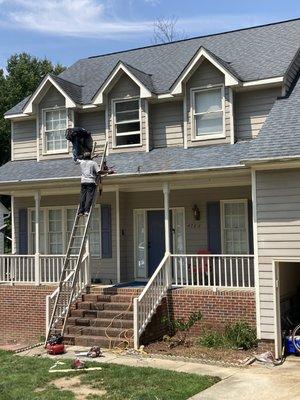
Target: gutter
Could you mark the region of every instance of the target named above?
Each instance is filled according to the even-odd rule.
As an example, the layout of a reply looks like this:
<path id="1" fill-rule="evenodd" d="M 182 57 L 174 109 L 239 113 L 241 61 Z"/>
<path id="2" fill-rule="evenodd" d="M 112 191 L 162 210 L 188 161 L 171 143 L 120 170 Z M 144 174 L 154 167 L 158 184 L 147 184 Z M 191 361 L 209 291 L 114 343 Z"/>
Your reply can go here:
<path id="1" fill-rule="evenodd" d="M 163 175 L 168 175 L 190 173 L 205 172 L 217 170 L 229 170 L 238 168 L 247 169 L 246 165 L 238 164 L 234 164 L 236 165 L 224 166 L 219 167 L 217 166 L 208 167 L 210 168 L 205 167 L 194 169 L 169 170 L 161 171 L 144 172 L 126 173 L 117 173 L 109 176 L 110 180 L 119 178 L 132 177 L 143 177 Z M 0 186 L 4 185 L 8 185 L 20 183 L 49 182 L 55 182 L 59 181 L 70 180 L 75 181 L 80 179 L 80 176 L 75 177 L 71 177 L 46 178 L 33 179 L 4 181 L 0 181 Z"/>

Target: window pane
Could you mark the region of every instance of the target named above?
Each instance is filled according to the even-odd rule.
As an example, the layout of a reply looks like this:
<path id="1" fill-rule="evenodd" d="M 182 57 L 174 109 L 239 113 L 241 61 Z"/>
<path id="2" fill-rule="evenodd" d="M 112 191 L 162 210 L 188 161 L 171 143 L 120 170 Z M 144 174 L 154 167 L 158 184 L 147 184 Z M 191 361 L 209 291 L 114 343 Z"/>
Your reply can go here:
<path id="1" fill-rule="evenodd" d="M 203 114 L 195 116 L 196 131 L 196 135 L 199 136 L 209 134 L 222 133 L 223 131 L 223 112 L 217 112 L 215 113 L 207 114 Z"/>
<path id="2" fill-rule="evenodd" d="M 238 203 L 236 202 L 224 203 L 224 219 L 223 217 L 224 229 L 223 233 L 224 241 L 224 249 L 227 254 L 240 254 L 247 253 L 248 249 L 248 242 L 246 222 L 247 222 L 247 206 L 244 202 Z"/>
<path id="3" fill-rule="evenodd" d="M 130 120 L 134 120 L 139 119 L 139 111 L 125 111 L 127 112 L 117 113 L 116 116 L 116 122 L 120 122 Z"/>
<path id="4" fill-rule="evenodd" d="M 63 150 L 67 150 L 68 146 L 67 145 L 67 141 L 65 138 L 65 130 L 67 127 L 67 117 L 66 110 L 56 110 L 52 111 L 46 111 L 46 122 L 45 126 L 46 132 L 45 134 L 46 138 L 46 150 L 48 151 Z"/>
<path id="5" fill-rule="evenodd" d="M 118 124 L 117 127 L 117 134 L 122 133 L 133 132 L 140 131 L 140 122 L 131 122 L 133 123 Z"/>
<path id="6" fill-rule="evenodd" d="M 219 89 L 204 91 L 196 92 L 195 95 L 195 112 L 197 113 L 201 113 L 218 111 L 222 109 L 221 89 L 217 88 Z"/>
<path id="7" fill-rule="evenodd" d="M 117 135 L 116 142 L 117 146 L 125 145 L 129 145 L 140 144 L 140 134 L 134 134 L 136 135 L 118 136 Z"/>
<path id="8" fill-rule="evenodd" d="M 119 112 L 133 110 L 138 110 L 139 108 L 139 100 L 132 100 L 128 101 L 120 102 L 116 103 L 116 112 Z"/>

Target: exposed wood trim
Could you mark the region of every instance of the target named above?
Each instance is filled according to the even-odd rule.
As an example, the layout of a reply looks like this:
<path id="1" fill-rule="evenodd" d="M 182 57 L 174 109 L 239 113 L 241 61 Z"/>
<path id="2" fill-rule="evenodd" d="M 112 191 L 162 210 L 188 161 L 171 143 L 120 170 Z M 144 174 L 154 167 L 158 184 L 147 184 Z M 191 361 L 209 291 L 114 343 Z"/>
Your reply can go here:
<path id="1" fill-rule="evenodd" d="M 229 92 L 229 99 L 230 121 L 230 143 L 233 144 L 234 144 L 235 140 L 234 119 L 234 106 L 233 91 L 231 87 L 228 88 Z"/>
<path id="2" fill-rule="evenodd" d="M 187 130 L 188 122 L 187 117 L 188 119 L 187 101 L 187 95 L 186 88 L 186 84 L 184 83 L 184 88 L 183 107 L 183 132 L 184 138 L 183 136 L 184 149 L 187 149 L 188 145 L 188 135 Z"/>
<path id="3" fill-rule="evenodd" d="M 284 76 L 278 76 L 280 77 L 275 77 L 263 79 L 257 80 L 252 81 L 242 82 L 241 86 L 244 87 L 260 86 L 265 85 L 277 83 L 280 83 L 284 81 Z"/>
<path id="4" fill-rule="evenodd" d="M 144 109 L 145 117 L 145 126 L 146 144 L 146 152 L 149 152 L 150 150 L 150 137 L 149 120 L 149 104 L 147 99 L 145 99 L 145 111 Z M 141 132 L 142 130 L 142 120 L 141 122 Z"/>

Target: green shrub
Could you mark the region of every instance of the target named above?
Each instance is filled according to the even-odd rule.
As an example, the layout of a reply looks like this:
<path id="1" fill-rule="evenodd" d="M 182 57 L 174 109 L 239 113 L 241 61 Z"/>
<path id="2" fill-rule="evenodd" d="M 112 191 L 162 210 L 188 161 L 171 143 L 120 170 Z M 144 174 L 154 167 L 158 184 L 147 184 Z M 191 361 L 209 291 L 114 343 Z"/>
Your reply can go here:
<path id="1" fill-rule="evenodd" d="M 207 331 L 199 338 L 198 343 L 203 346 L 210 348 L 226 347 L 225 339 L 223 334 L 217 331 Z"/>
<path id="2" fill-rule="evenodd" d="M 238 348 L 242 348 L 245 350 L 247 350 L 256 346 L 257 346 L 257 342 L 256 331 L 246 322 L 243 321 L 230 325 L 225 328 L 225 337 L 232 346 Z"/>
<path id="3" fill-rule="evenodd" d="M 183 344 L 184 345 L 188 343 L 188 337 L 191 329 L 198 320 L 199 322 L 202 318 L 202 313 L 199 311 L 190 314 L 187 320 L 181 319 L 176 319 L 172 320 L 167 317 L 163 317 L 161 321 L 164 324 L 168 326 L 170 331 L 172 331 L 172 333 L 177 334 L 179 339 L 176 344 L 179 345 L 179 344 Z M 175 344 L 173 341 L 173 345 Z"/>

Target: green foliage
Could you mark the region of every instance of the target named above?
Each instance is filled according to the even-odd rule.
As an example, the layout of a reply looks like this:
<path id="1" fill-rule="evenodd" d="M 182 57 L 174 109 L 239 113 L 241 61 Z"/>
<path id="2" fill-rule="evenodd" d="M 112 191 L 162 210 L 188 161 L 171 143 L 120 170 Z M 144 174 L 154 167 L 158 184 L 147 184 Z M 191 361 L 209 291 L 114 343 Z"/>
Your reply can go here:
<path id="1" fill-rule="evenodd" d="M 240 348 L 247 350 L 253 347 L 257 346 L 257 339 L 255 330 L 245 321 L 241 321 L 234 324 L 230 325 L 225 328 L 225 336 L 230 343 L 235 347 Z"/>
<path id="2" fill-rule="evenodd" d="M 201 336 L 198 341 L 200 345 L 211 348 L 217 348 L 221 347 L 226 348 L 241 348 L 245 350 L 252 348 L 257 346 L 257 339 L 255 330 L 246 322 L 242 321 L 234 324 L 226 326 L 224 334 L 218 331 L 211 330 L 204 332 Z"/>
<path id="3" fill-rule="evenodd" d="M 228 344 L 223 334 L 217 331 L 205 331 L 201 336 L 198 341 L 200 345 L 210 348 L 228 347 L 227 346 Z"/>
<path id="4" fill-rule="evenodd" d="M 65 69 L 59 64 L 54 65 L 51 61 L 44 59 L 40 59 L 33 57 L 26 53 L 12 55 L 7 61 L 6 72 L 0 69 L 0 153 L 0 166 L 10 159 L 10 123 L 4 119 L 4 113 L 26 97 L 32 94 L 47 73 L 60 74 Z"/>
<path id="5" fill-rule="evenodd" d="M 171 320 L 167 317 L 163 317 L 162 319 L 162 323 L 168 326 L 171 332 L 175 333 L 173 334 L 178 334 L 179 338 L 179 339 L 176 344 L 185 344 L 187 343 L 187 339 L 190 332 L 190 330 L 194 325 L 194 324 L 202 319 L 202 315 L 201 311 L 197 311 L 190 314 L 187 320 L 181 319 L 177 319 Z"/>
<path id="6" fill-rule="evenodd" d="M 186 399 L 207 388 L 219 381 L 216 377 L 201 376 L 194 374 L 189 374 L 152 368 L 126 366 L 101 363 L 102 371 L 77 372 L 75 377 L 80 377 L 81 383 L 100 390 L 104 389 L 107 393 L 101 396 L 101 400 L 121 400 L 125 399 L 138 400 L 148 400 L 152 399 L 167 400 L 177 400 Z M 75 399 L 76 386 L 74 390 L 60 390 L 53 385 L 52 381 L 66 377 L 74 377 L 74 372 L 50 374 L 48 369 L 58 360 L 51 358 L 23 357 L 14 355 L 8 352 L 0 351 L 0 400 L 70 400 Z M 87 366 L 99 367 L 99 363 L 88 362 Z M 71 363 L 71 360 L 63 359 L 67 369 Z M 92 398 L 100 399 L 100 395 Z"/>

